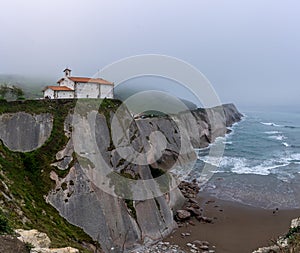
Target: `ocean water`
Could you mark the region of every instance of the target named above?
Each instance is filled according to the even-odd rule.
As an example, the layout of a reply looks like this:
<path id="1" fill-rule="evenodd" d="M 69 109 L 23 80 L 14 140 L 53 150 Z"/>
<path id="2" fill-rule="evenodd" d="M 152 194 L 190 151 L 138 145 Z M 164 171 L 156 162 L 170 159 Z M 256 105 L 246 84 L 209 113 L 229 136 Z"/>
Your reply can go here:
<path id="1" fill-rule="evenodd" d="M 292 112 L 242 112 L 245 116 L 242 121 L 236 124 L 232 128 L 232 133 L 223 138 L 218 138 L 216 143 L 221 142 L 225 144 L 224 154 L 218 163 L 213 163 L 209 152 L 213 145 L 209 148 L 197 150 L 198 156 L 198 161 L 189 175 L 190 178 L 197 178 L 203 190 L 224 199 L 238 201 L 247 204 L 269 208 L 279 207 L 284 208 L 300 208 L 300 186 L 299 188 L 300 178 L 300 113 Z M 202 168 L 209 162 L 214 174 L 205 175 Z"/>

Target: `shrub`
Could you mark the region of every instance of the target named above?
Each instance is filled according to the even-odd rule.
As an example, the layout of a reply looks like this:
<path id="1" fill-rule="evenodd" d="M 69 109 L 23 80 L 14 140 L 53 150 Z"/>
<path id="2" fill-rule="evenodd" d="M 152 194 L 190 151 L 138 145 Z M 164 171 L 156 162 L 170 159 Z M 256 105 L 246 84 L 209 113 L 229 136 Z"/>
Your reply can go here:
<path id="1" fill-rule="evenodd" d="M 35 247 L 30 243 L 26 242 L 25 245 L 26 248 L 28 252 L 31 252 L 31 248 L 32 249 Z"/>
<path id="2" fill-rule="evenodd" d="M 0 209 L 0 234 L 7 234 L 12 232 L 12 230 L 9 224 L 8 220 L 2 211 Z"/>

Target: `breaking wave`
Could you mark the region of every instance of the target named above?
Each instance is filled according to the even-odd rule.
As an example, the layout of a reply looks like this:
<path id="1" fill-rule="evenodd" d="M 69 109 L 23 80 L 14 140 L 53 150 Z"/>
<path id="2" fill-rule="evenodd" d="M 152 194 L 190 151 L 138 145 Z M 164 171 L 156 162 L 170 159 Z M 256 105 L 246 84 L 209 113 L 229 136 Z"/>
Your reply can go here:
<path id="1" fill-rule="evenodd" d="M 212 165 L 216 168 L 215 171 L 218 172 L 222 171 L 223 172 L 231 172 L 237 174 L 250 174 L 263 175 L 267 175 L 271 174 L 274 169 L 287 166 L 291 164 L 300 164 L 300 153 L 295 154 L 291 154 L 287 158 L 285 154 L 280 157 L 267 160 L 254 164 L 252 160 L 244 158 L 238 157 L 233 157 L 225 156 L 220 159 L 214 159 L 214 157 L 207 156 L 203 157 L 199 157 L 197 158 L 203 162 L 208 163 Z"/>
<path id="2" fill-rule="evenodd" d="M 259 122 L 262 124 L 266 126 L 279 127 L 287 128 L 292 129 L 300 128 L 299 126 L 289 125 L 281 125 L 271 122 Z"/>
<path id="3" fill-rule="evenodd" d="M 262 124 L 268 126 L 281 127 L 283 126 L 281 125 L 279 125 L 272 122 L 259 122 Z"/>

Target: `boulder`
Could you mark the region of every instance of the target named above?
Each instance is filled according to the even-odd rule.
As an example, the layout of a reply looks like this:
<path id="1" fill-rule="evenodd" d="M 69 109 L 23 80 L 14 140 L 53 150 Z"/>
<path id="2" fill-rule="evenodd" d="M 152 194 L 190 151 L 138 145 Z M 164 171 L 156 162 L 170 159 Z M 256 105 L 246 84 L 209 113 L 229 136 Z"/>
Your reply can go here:
<path id="1" fill-rule="evenodd" d="M 195 216 L 200 216 L 201 214 L 201 213 L 200 209 L 192 207 L 186 207 L 185 210 L 189 211 L 191 213 Z"/>
<path id="2" fill-rule="evenodd" d="M 20 235 L 17 238 L 22 242 L 31 244 L 34 248 L 49 248 L 51 243 L 50 239 L 47 235 L 46 233 L 39 232 L 39 231 L 35 229 L 31 230 L 16 229 L 16 233 Z"/>
<path id="3" fill-rule="evenodd" d="M 191 217 L 191 213 L 189 211 L 185 210 L 177 210 L 176 215 L 176 216 L 178 219 L 179 220 L 185 220 L 190 218 Z"/>
<path id="4" fill-rule="evenodd" d="M 61 248 L 49 248 L 51 243 L 51 241 L 49 237 L 48 237 L 46 233 L 39 232 L 39 231 L 34 229 L 32 230 L 28 230 L 18 229 L 14 231 L 20 236 L 17 237 L 20 241 L 24 243 L 29 244 L 33 247 L 30 251 L 30 253 L 79 253 L 79 250 L 74 248 L 69 247 Z"/>
<path id="5" fill-rule="evenodd" d="M 291 228 L 295 228 L 300 226 L 300 218 L 295 218 L 297 219 L 293 219 L 291 222 Z"/>

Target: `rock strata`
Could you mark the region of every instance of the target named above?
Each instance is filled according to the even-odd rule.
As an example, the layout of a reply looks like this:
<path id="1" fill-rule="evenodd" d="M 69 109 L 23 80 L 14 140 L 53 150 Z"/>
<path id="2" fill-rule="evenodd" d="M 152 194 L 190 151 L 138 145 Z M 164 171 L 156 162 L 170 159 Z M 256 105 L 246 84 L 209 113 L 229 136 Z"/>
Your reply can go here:
<path id="1" fill-rule="evenodd" d="M 126 141 L 137 150 L 141 150 L 141 135 L 133 121 L 128 133 L 124 133 L 128 129 L 116 124 L 116 130 L 122 133 L 113 146 L 111 142 L 110 125 L 105 115 L 92 111 L 85 116 L 77 114 L 66 118 L 65 125 L 70 125 L 70 121 L 75 121 L 74 131 L 66 147 L 56 155 L 62 161 L 66 158 L 75 159 L 64 164 L 56 163 L 52 164 L 64 170 L 68 169 L 68 175 L 61 179 L 53 170 L 50 176 L 56 185 L 47 197 L 47 201 L 51 204 L 71 223 L 80 227 L 95 240 L 99 241 L 103 250 L 107 252 L 120 252 L 133 249 L 141 245 L 153 243 L 164 238 L 176 227 L 173 217 L 173 210 L 177 209 L 183 197 L 179 190 L 175 188 L 171 191 L 166 193 L 162 192 L 164 188 L 168 189 L 173 179 L 168 179 L 162 187 L 157 184 L 158 181 L 153 180 L 153 185 L 160 194 L 160 196 L 138 200 L 127 199 L 124 195 L 147 193 L 150 189 L 142 187 L 131 193 L 131 188 L 112 180 L 119 180 L 129 178 L 134 183 L 133 179 L 153 179 L 153 175 L 150 167 L 146 165 L 142 166 L 134 165 L 122 158 L 117 151 L 117 143 L 122 147 Z M 104 184 L 100 183 L 103 176 L 102 172 L 108 169 L 111 176 L 106 177 Z M 125 111 L 123 115 L 123 120 L 131 120 L 131 115 Z M 100 150 L 98 156 L 104 159 L 100 163 L 94 154 L 96 149 Z M 113 119 L 114 113 L 109 116 Z M 90 132 L 95 136 L 89 136 Z"/>
<path id="2" fill-rule="evenodd" d="M 201 216 L 201 210 L 195 198 L 199 190 L 196 183 L 188 184 L 182 183 L 179 192 L 176 179 L 170 174 L 165 174 L 174 166 L 183 166 L 198 159 L 193 148 L 206 147 L 219 136 L 223 136 L 228 131 L 227 127 L 240 120 L 241 116 L 233 105 L 226 105 L 214 108 L 206 109 L 199 109 L 189 112 L 184 112 L 171 116 L 148 118 L 135 120 L 126 108 L 121 114 L 123 118 L 113 121 L 116 111 L 105 108 L 105 112 L 91 110 L 85 113 L 70 111 L 69 115 L 65 120 L 65 134 L 69 141 L 56 156 L 56 160 L 51 162 L 54 168 L 50 175 L 55 184 L 54 188 L 49 190 L 46 201 L 56 208 L 62 216 L 71 223 L 80 227 L 95 240 L 99 241 L 104 251 L 111 252 L 112 247 L 115 253 L 133 249 L 142 245 L 154 243 L 166 237 L 177 226 L 173 218 L 176 213 L 179 219 L 186 219 L 185 215 L 195 217 L 202 222 L 210 222 L 209 218 Z M 51 134 L 53 122 L 53 116 L 49 114 L 34 115 L 23 112 L 0 115 L 0 137 L 3 142 L 10 150 L 24 152 L 32 151 L 42 146 L 47 140 Z M 131 158 L 136 152 L 145 163 L 133 163 Z M 187 203 L 182 207 L 184 196 Z M 124 184 L 122 178 L 130 179 Z M 58 174 L 57 169 L 66 171 Z M 150 180 L 151 187 L 145 185 Z M 181 131 L 180 125 L 186 127 Z M 99 164 L 98 160 L 99 156 L 102 160 Z M 127 186 L 130 180 L 131 187 Z M 161 152 L 156 154 L 158 148 Z"/>
<path id="3" fill-rule="evenodd" d="M 21 111 L 13 113 L 0 113 L 0 139 L 7 148 L 13 151 L 24 152 L 34 151 L 46 144 L 43 156 L 36 161 L 38 166 L 37 181 L 48 176 L 53 180 L 53 186 L 45 198 L 67 221 L 81 228 L 89 235 L 100 243 L 104 252 L 122 252 L 160 241 L 172 232 L 177 225 L 174 219 L 175 214 L 180 219 L 194 217 L 204 222 L 210 222 L 209 218 L 202 217 L 200 208 L 195 199 L 198 191 L 196 184 L 188 185 L 181 184 L 182 192 L 178 189 L 176 178 L 169 171 L 176 165 L 180 168 L 197 159 L 194 148 L 206 147 L 218 137 L 228 133 L 227 127 L 240 120 L 242 116 L 232 104 L 206 109 L 186 111 L 173 115 L 134 119 L 127 109 L 121 110 L 121 117 L 114 117 L 121 107 L 118 101 L 106 101 L 101 108 L 91 109 L 93 104 L 84 104 L 87 100 L 78 100 L 74 109 L 71 104 L 62 107 L 61 113 L 29 113 Z M 33 250 L 43 252 L 67 252 L 72 249 L 49 249 L 49 241 L 45 235 L 36 231 L 31 231 L 40 242 L 25 240 L 37 246 Z M 57 139 L 61 138 L 67 141 L 66 146 L 60 148 L 55 157 L 47 151 L 51 134 Z M 0 186 L 4 201 L 13 201 L 13 197 L 4 184 Z M 55 112 L 52 104 L 41 100 L 42 112 Z M 32 106 L 39 106 L 39 101 L 29 102 L 26 111 L 35 110 Z M 132 154 L 138 154 L 142 163 L 134 163 Z M 43 174 L 49 171 L 47 161 L 53 165 L 53 171 L 48 175 Z M 8 111 L 16 111 L 22 108 L 21 103 Z M 55 136 L 61 132 L 64 121 L 65 136 Z M 70 102 L 59 100 L 56 105 L 63 104 Z M 83 106 L 77 110 L 79 102 L 83 101 Z M 19 231 L 22 236 L 28 238 L 25 232 Z M 160 250 L 167 245 L 159 245 Z M 101 157 L 102 163 L 96 161 Z M 129 179 L 124 183 L 123 178 Z M 55 131 L 51 130 L 55 124 Z M 23 216 L 20 209 L 19 216 Z M 28 159 L 33 157 L 29 154 Z M 188 221 L 191 225 L 193 220 Z"/>

